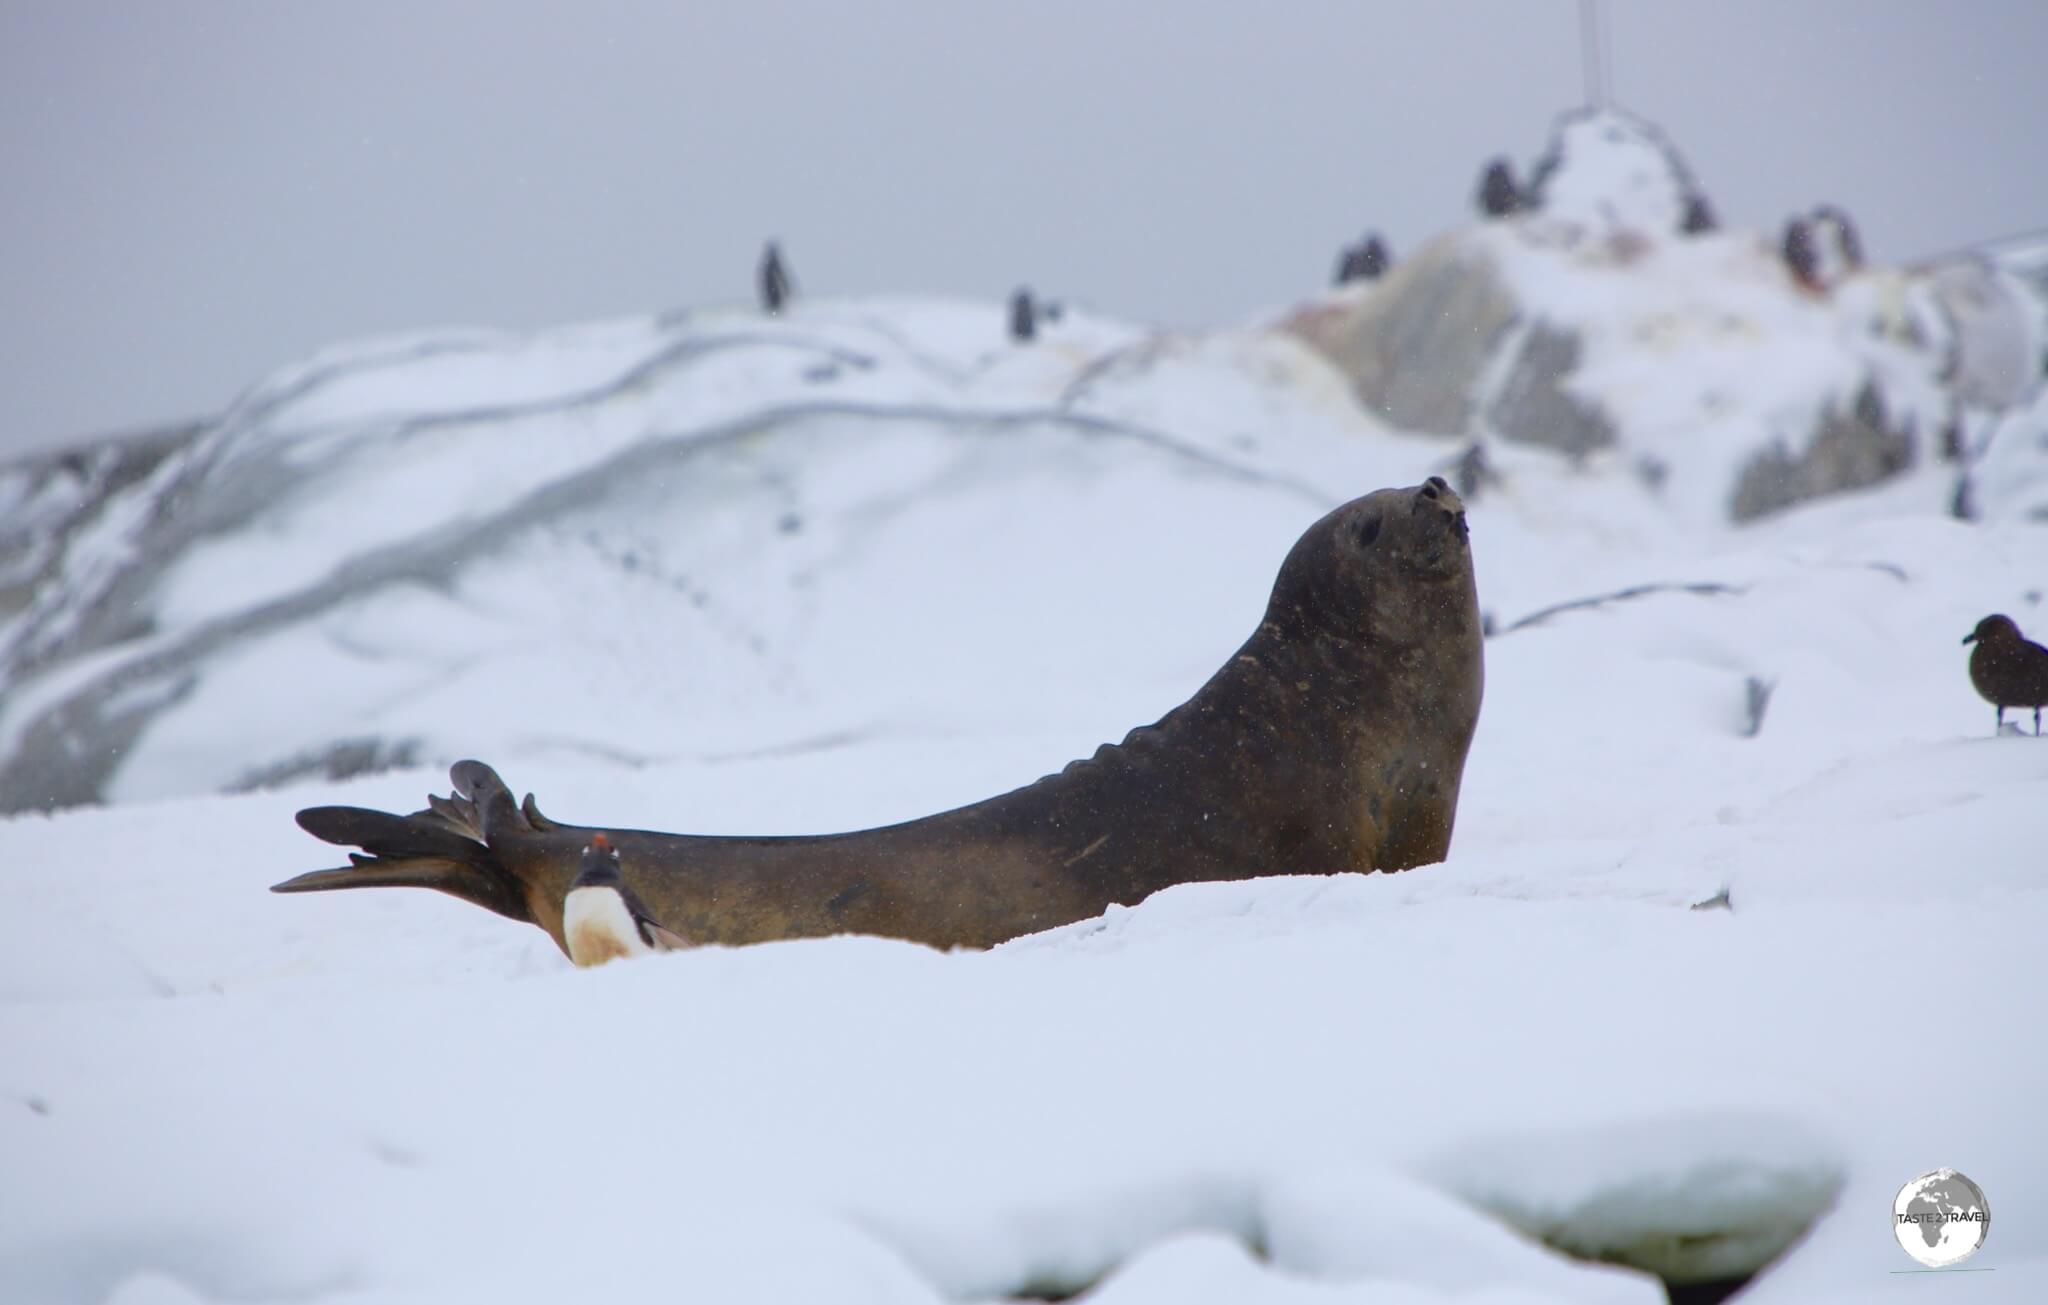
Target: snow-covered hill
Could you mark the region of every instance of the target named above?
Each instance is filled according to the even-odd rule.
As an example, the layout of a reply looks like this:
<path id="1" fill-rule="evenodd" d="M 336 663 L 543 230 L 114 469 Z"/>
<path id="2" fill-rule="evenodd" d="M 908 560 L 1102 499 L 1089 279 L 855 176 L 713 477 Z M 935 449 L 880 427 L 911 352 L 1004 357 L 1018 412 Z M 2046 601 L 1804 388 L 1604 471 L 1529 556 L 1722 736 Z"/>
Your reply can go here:
<path id="1" fill-rule="evenodd" d="M 447 332 L 344 348 L 271 378 L 204 430 L 0 472 L 0 802 L 17 811 L 106 798 L 110 805 L 0 819 L 15 943 L 0 954 L 0 1300 L 128 1305 L 712 1300 L 934 1302 L 1085 1292 L 1090 1302 L 1657 1301 L 1659 1284 L 1738 1280 L 1792 1244 L 1745 1301 L 1852 1302 L 1926 1296 L 1884 1217 L 1898 1187 L 1937 1165 L 1967 1171 L 1998 1209 L 1971 1300 L 2048 1299 L 2048 1052 L 2035 1032 L 2048 982 L 2048 741 L 1993 734 L 1958 641 L 1988 611 L 2048 635 L 2048 426 L 2040 400 L 1966 413 L 1965 466 L 1921 452 L 1861 491 L 1795 498 L 1741 527 L 1719 508 L 1755 453 L 1881 376 L 1893 414 L 1957 397 L 1923 340 L 1864 330 L 1913 318 L 1877 272 L 1817 299 L 1778 276 L 1757 236 L 1586 243 L 1545 213 L 1446 238 L 1444 263 L 1483 253 L 1507 298 L 1578 341 L 1572 366 L 1524 369 L 1535 316 L 1432 378 L 1477 424 L 1396 430 L 1337 340 L 1414 288 L 1396 275 L 1230 333 L 1166 334 L 1070 311 L 1031 346 L 1008 343 L 994 303 L 807 301 L 779 320 L 726 309 L 520 336 Z M 1332 503 L 1436 472 L 1465 476 L 1487 641 L 1487 694 L 1448 862 L 1405 875 L 1198 885 L 980 955 L 853 938 L 692 953 L 575 973 L 536 931 L 425 892 L 275 898 L 267 884 L 333 860 L 289 821 L 318 801 L 413 809 L 456 756 L 484 756 L 563 819 L 706 832 L 812 832 L 909 818 L 1029 781 L 1181 702 L 1250 632 L 1287 544 Z M 1505 394 L 1596 417 L 1610 439 L 1583 448 L 1509 437 Z M 1954 515 L 1965 469 L 1976 520 Z"/>
<path id="2" fill-rule="evenodd" d="M 1070 315 L 1034 348 L 1009 347 L 993 305 L 815 304 L 779 322 L 719 312 L 515 340 L 441 337 L 348 350 L 270 380 L 220 423 L 53 539 L 35 597 L 4 629 L 10 688 L 0 722 L 0 789 L 10 806 L 207 791 L 382 760 L 575 752 L 638 759 L 774 750 L 820 737 L 964 727 L 977 719 L 989 672 L 1071 675 L 1104 659 L 1144 665 L 1143 631 L 1195 639 L 1175 672 L 1209 663 L 1259 606 L 1274 554 L 1305 516 L 1376 480 L 1370 424 L 1319 359 L 1277 335 L 1137 341 L 1135 331 Z M 1188 609 L 1178 594 L 1189 566 L 1227 568 L 1236 602 Z M 535 666 L 585 667 L 547 696 L 530 689 Z M 932 665 L 908 664 L 906 634 L 931 649 Z M 1036 637 L 1049 623 L 1082 627 L 1057 638 Z"/>

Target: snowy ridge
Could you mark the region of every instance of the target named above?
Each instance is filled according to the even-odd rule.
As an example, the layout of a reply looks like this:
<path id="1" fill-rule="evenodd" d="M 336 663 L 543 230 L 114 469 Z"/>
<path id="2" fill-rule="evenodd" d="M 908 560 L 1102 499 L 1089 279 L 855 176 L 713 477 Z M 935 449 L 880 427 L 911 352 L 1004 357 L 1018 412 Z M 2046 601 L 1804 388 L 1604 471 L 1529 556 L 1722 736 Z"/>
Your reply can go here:
<path id="1" fill-rule="evenodd" d="M 375 697 L 391 692 L 391 678 L 445 680 L 444 666 L 507 642 L 506 628 L 480 629 L 469 586 L 497 584 L 504 552 L 582 570 L 525 605 L 531 621 L 569 594 L 609 590 L 653 651 L 658 634 L 719 661 L 715 673 L 783 692 L 793 675 L 773 637 L 809 617 L 804 589 L 843 547 L 873 548 L 869 525 L 905 516 L 942 489 L 950 504 L 990 492 L 1026 463 L 1040 476 L 1063 459 L 1085 480 L 1099 468 L 1161 463 L 1202 480 L 1267 486 L 1272 496 L 1327 505 L 1339 499 L 1261 447 L 1300 439 L 1347 403 L 1334 382 L 1282 388 L 1271 377 L 1316 373 L 1322 364 L 1282 339 L 1204 342 L 1260 368 L 1261 391 L 1212 366 L 1215 421 L 1187 432 L 1118 415 L 1123 376 L 1109 361 L 1130 332 L 1070 318 L 1042 349 L 1011 351 L 972 308 L 925 304 L 896 309 L 815 307 L 784 324 L 715 316 L 570 333 L 548 352 L 552 390 L 528 376 L 519 402 L 474 406 L 475 386 L 536 367 L 518 341 L 482 355 L 471 337 L 349 353 L 276 380 L 69 539 L 63 570 L 3 632 L 17 688 L 0 714 L 0 793 L 16 805 L 165 788 L 232 785 L 251 775 L 290 773 L 294 758 L 367 737 L 397 745 L 432 718 L 409 710 L 404 731 L 364 717 L 360 701 L 313 720 L 299 712 L 178 710 L 215 687 L 238 696 L 254 679 L 216 669 L 270 658 L 287 690 L 334 661 L 412 663 L 371 669 Z M 232 726 L 236 742 L 197 770 L 189 753 L 152 762 L 170 712 Z M 411 629 L 458 634 L 453 647 L 388 645 Z M 989 330 L 989 348 L 961 349 L 961 317 Z M 123 753 L 122 774 L 106 773 L 110 747 Z M 415 395 L 413 410 L 395 411 L 393 392 Z M 624 739 L 616 748 L 645 752 L 652 740 Z M 761 745 L 760 734 L 707 747 Z M 1048 512 L 1044 534 L 1066 529 Z"/>

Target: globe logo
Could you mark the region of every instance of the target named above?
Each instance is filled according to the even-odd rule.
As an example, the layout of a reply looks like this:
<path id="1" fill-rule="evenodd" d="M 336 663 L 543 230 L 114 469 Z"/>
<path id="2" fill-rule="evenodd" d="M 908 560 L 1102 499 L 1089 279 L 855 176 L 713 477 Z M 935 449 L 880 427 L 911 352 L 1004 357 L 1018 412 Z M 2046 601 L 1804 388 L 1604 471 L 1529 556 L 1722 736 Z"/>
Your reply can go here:
<path id="1" fill-rule="evenodd" d="M 1957 1265 L 1981 1248 L 1989 1231 L 1989 1206 L 1980 1187 L 1964 1175 L 1953 1169 L 1940 1169 L 1918 1176 L 1903 1186 L 1894 1200 L 1894 1233 L 1903 1250 L 1922 1265 L 1937 1269 Z"/>

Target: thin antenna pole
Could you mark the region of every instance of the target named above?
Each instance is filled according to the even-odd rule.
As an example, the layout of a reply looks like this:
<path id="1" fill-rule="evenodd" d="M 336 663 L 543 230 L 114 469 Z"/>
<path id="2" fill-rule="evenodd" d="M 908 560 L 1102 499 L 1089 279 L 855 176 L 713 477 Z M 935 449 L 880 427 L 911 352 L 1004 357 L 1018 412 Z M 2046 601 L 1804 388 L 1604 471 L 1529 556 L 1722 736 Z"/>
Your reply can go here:
<path id="1" fill-rule="evenodd" d="M 1601 14 L 1598 0 L 1578 0 L 1583 85 L 1586 104 L 1590 107 L 1601 108 L 1607 105 L 1608 93 L 1605 83 L 1605 62 L 1601 32 Z"/>
<path id="2" fill-rule="evenodd" d="M 1614 64 L 1612 34 L 1612 23 L 1606 18 L 1605 8 L 1601 8 L 1599 26 L 1600 36 L 1602 108 L 1612 108 L 1616 102 L 1614 84 Z M 1599 6 L 1599 0 L 1594 0 L 1595 6 Z"/>

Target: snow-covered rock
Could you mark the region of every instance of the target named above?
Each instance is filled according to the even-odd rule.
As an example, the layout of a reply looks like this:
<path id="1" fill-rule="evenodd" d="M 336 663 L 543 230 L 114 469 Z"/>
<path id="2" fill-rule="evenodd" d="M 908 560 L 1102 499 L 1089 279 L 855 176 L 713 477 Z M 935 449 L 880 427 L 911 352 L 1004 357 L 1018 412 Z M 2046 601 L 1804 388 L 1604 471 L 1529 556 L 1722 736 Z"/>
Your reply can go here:
<path id="1" fill-rule="evenodd" d="M 1560 117 L 1530 176 L 1529 189 L 1533 208 L 1555 221 L 1604 238 L 1626 233 L 1657 237 L 1680 234 L 1695 198 L 1704 195 L 1679 150 L 1655 125 L 1613 106 L 1575 110 Z"/>
<path id="2" fill-rule="evenodd" d="M 1932 296 L 1950 326 L 1953 355 L 1948 382 L 1961 403 L 1999 413 L 2025 404 L 2040 390 L 2048 360 L 2048 294 L 1985 258 L 1959 258 L 1938 263 L 1924 273 Z"/>
<path id="3" fill-rule="evenodd" d="M 1652 126 L 1612 109 L 1566 114 L 1536 168 L 1532 206 L 1508 220 L 1440 235 L 1371 286 L 1352 287 L 1289 313 L 1284 325 L 1332 359 L 1373 414 L 1397 428 L 1464 441 L 1505 441 L 1555 449 L 1577 459 L 1611 455 L 1672 492 L 1682 511 L 1746 521 L 1825 495 L 1864 488 L 1946 455 L 1965 426 L 2028 409 L 2040 392 L 2048 350 L 2048 292 L 2023 259 L 1950 258 L 1922 268 L 1842 267 L 1818 287 L 1792 276 L 1774 240 L 1756 232 L 1688 229 L 1683 216 L 1702 195 L 1678 151 Z"/>
<path id="4" fill-rule="evenodd" d="M 1591 238 L 1583 228 L 1535 219 L 1480 226 L 1440 237 L 1375 286 L 1299 310 L 1287 322 L 1351 378 L 1365 407 L 1393 424 L 1454 439 L 1519 443 L 1554 449 L 1580 461 L 1602 454 L 1630 465 L 1668 491 L 1676 511 L 1698 519 L 1747 519 L 1815 497 L 1877 483 L 1927 458 L 1958 400 L 1942 381 L 1949 360 L 1939 341 L 1872 326 L 1871 308 L 1857 295 L 1817 298 L 1794 285 L 1768 245 L 1751 233 Z"/>

